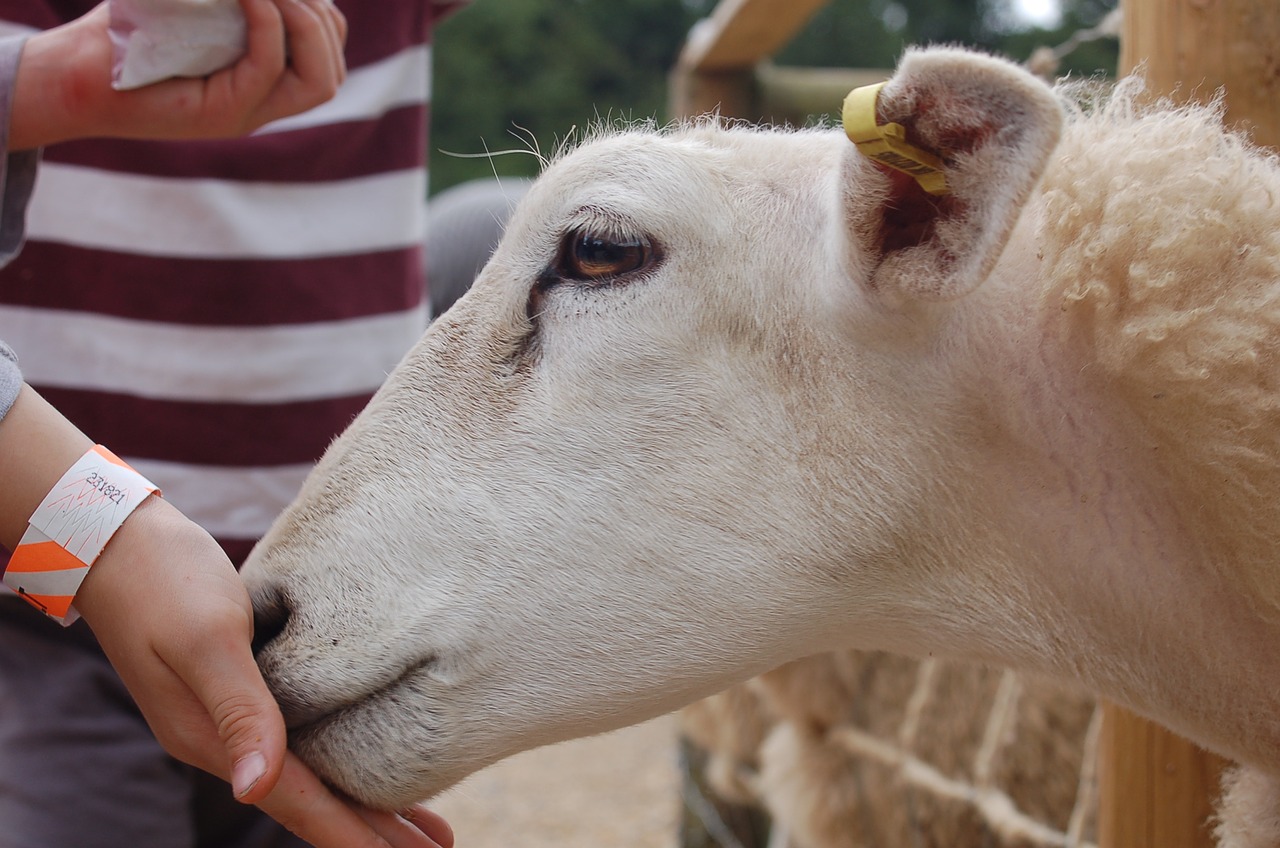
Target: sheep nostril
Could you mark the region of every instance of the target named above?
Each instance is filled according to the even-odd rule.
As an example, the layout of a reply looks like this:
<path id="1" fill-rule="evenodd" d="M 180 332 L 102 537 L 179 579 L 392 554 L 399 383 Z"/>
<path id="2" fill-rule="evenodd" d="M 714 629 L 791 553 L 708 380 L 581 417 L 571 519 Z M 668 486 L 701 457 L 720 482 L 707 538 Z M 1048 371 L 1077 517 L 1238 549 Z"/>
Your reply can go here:
<path id="1" fill-rule="evenodd" d="M 256 657 L 266 646 L 283 632 L 291 616 L 290 606 L 281 593 L 274 593 L 268 596 L 265 595 L 254 599 L 254 635 L 252 643 L 253 652 Z"/>

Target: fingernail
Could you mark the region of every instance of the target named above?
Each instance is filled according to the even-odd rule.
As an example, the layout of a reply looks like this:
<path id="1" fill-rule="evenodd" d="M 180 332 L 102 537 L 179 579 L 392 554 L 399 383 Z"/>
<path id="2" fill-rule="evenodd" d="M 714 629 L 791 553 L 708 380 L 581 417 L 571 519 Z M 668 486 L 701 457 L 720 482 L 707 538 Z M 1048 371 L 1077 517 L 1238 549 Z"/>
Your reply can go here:
<path id="1" fill-rule="evenodd" d="M 232 773 L 232 786 L 235 797 L 240 798 L 249 793 L 266 772 L 266 759 L 260 752 L 254 752 L 234 762 Z"/>

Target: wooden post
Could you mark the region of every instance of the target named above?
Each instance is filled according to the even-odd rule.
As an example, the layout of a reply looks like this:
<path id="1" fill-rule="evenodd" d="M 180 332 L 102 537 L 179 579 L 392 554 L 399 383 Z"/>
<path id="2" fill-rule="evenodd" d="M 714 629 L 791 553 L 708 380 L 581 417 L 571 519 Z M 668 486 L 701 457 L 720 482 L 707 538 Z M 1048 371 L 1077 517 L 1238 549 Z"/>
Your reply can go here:
<path id="1" fill-rule="evenodd" d="M 1106 705 L 1100 742 L 1098 835 L 1100 848 L 1210 848 L 1214 845 L 1210 823 L 1225 762 L 1168 731 L 1113 705 Z"/>
<path id="2" fill-rule="evenodd" d="M 1121 44 L 1121 72 L 1128 72 L 1144 62 L 1151 91 L 1162 95 L 1178 91 L 1178 96 L 1209 99 L 1219 87 L 1226 87 L 1227 122 L 1251 128 L 1258 143 L 1280 147 L 1280 13 L 1276 0 L 1124 0 L 1124 20 Z"/>
<path id="3" fill-rule="evenodd" d="M 1209 100 L 1219 88 L 1225 88 L 1228 124 L 1249 128 L 1258 143 L 1280 146 L 1280 5 L 1274 0 L 1124 0 L 1124 22 L 1121 41 L 1120 74 L 1126 74 L 1143 64 L 1152 94 Z M 1209 848 L 1214 844 L 1206 820 L 1213 810 L 1225 761 L 1158 727 L 1110 704 L 1106 709 L 1099 758 L 1099 848 Z"/>

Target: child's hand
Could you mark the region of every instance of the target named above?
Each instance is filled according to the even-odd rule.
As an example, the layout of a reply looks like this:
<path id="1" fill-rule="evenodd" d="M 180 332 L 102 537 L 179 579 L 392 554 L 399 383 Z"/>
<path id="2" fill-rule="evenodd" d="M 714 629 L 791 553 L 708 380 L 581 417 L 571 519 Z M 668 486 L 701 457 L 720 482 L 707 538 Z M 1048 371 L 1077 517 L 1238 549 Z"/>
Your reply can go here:
<path id="1" fill-rule="evenodd" d="M 112 536 L 76 591 L 74 606 L 94 632 L 161 744 L 176 758 L 231 781 L 240 801 L 256 804 L 303 839 L 320 848 L 450 848 L 454 839 L 445 821 L 424 809 L 411 810 L 409 819 L 389 813 L 371 811 L 333 793 L 302 762 L 286 750 L 287 737 L 283 718 L 252 656 L 253 615 L 248 593 L 227 556 L 208 534 L 159 497 L 150 496 L 133 511 Z M 25 385 L 9 412 L 0 421 L 0 544 L 14 549 L 25 530 L 26 521 L 50 489 L 93 443 L 31 388 Z"/>
<path id="2" fill-rule="evenodd" d="M 153 496 L 142 503 L 114 535 L 80 587 L 75 602 L 165 749 L 178 758 L 230 781 L 240 801 L 256 804 L 300 837 L 320 848 L 432 848 L 452 845 L 452 832 L 441 818 L 423 809 L 410 810 L 411 819 L 364 809 L 330 791 L 301 761 L 287 751 L 284 721 L 257 668 L 250 649 L 253 626 L 249 597 L 234 568 L 211 537 L 162 499 Z"/>
<path id="3" fill-rule="evenodd" d="M 168 139 L 230 137 L 245 134 L 268 122 L 309 109 L 331 98 L 345 77 L 346 21 L 330 0 L 241 0 L 247 22 L 247 53 L 237 64 L 203 79 L 175 79 L 124 92 L 112 89 L 112 47 L 108 33 L 109 16 L 106 2 L 70 24 L 29 37 L 17 71 L 9 143 L 10 150 L 27 149 L 74 138 L 98 136 Z"/>

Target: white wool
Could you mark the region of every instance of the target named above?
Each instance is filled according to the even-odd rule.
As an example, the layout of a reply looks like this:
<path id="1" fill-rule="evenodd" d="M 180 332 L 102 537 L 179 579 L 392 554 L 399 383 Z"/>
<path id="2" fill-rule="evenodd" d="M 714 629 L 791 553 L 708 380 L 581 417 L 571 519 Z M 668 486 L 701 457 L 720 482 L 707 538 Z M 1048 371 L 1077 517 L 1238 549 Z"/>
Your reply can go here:
<path id="1" fill-rule="evenodd" d="M 1078 106 L 1043 181 L 1044 221 L 1041 242 L 1048 269 L 1046 308 L 1063 310 L 1065 334 L 1094 351 L 1097 381 L 1110 393 L 1122 395 L 1146 426 L 1150 454 L 1190 498 L 1181 517 L 1205 543 L 1213 569 L 1253 597 L 1266 616 L 1280 617 L 1280 571 L 1274 563 L 1280 535 L 1280 429 L 1280 164 L 1241 136 L 1221 129 L 1221 104 L 1141 106 L 1142 80 L 1132 77 L 1118 85 L 1112 97 L 1090 100 L 1090 89 L 1069 90 Z"/>

